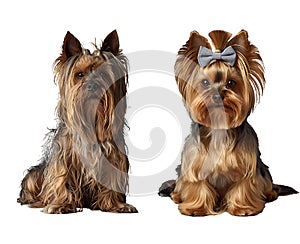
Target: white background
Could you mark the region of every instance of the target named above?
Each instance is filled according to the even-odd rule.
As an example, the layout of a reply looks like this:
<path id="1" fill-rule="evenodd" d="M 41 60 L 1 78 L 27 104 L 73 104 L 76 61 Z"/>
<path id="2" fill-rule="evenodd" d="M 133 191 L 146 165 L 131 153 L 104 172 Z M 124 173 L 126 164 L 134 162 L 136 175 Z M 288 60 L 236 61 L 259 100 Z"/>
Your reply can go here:
<path id="1" fill-rule="evenodd" d="M 139 196 L 129 194 L 128 201 L 139 209 L 139 214 L 114 214 L 97 211 L 93 212 L 86 209 L 80 213 L 65 215 L 49 215 L 41 213 L 39 209 L 32 209 L 16 204 L 20 183 L 26 169 L 35 164 L 41 155 L 41 147 L 46 128 L 55 126 L 54 111 L 57 100 L 57 87 L 53 84 L 52 63 L 59 54 L 64 36 L 69 29 L 85 47 L 90 48 L 96 36 L 98 44 L 113 28 L 118 30 L 121 46 L 125 54 L 147 50 L 161 50 L 175 54 L 188 38 L 190 31 L 195 30 L 205 36 L 213 29 L 223 29 L 235 34 L 242 29 L 247 29 L 250 39 L 260 50 L 265 64 L 267 84 L 264 96 L 249 120 L 258 133 L 263 160 L 269 167 L 275 182 L 292 186 L 299 191 L 300 187 L 299 172 L 299 140 L 300 136 L 299 95 L 300 82 L 299 73 L 299 25 L 300 19 L 298 1 L 264 1 L 260 0 L 244 1 L 182 1 L 178 3 L 174 1 L 86 1 L 1 1 L 0 7 L 1 45 L 1 79 L 0 83 L 1 129 L 1 164 L 0 177 L 1 201 L 1 243 L 157 243 L 252 243 L 256 242 L 299 243 L 300 195 L 295 195 L 281 198 L 267 205 L 263 213 L 254 217 L 233 217 L 226 213 L 217 216 L 201 217 L 188 217 L 180 215 L 175 204 L 169 199 L 160 197 L 154 192 Z M 132 121 L 130 134 L 135 147 L 148 147 L 150 129 L 160 124 L 161 129 L 168 125 L 168 121 L 163 120 L 150 124 L 145 115 L 145 124 L 140 124 L 140 118 Z M 160 81 L 166 87 L 177 92 L 173 77 L 165 75 L 152 81 L 133 74 L 129 81 L 129 107 L 130 105 L 130 92 L 140 86 L 151 86 L 151 82 L 157 86 Z M 167 147 L 179 138 L 171 137 L 179 133 L 166 133 L 167 139 L 165 147 L 168 154 L 163 158 L 172 161 L 176 152 Z M 136 161 L 132 160 L 131 174 L 142 175 L 146 173 Z M 163 169 L 155 162 L 153 166 L 147 162 L 143 162 L 152 173 Z M 149 110 L 150 118 L 163 111 Z M 143 136 L 134 138 L 134 134 L 143 133 L 148 132 Z"/>

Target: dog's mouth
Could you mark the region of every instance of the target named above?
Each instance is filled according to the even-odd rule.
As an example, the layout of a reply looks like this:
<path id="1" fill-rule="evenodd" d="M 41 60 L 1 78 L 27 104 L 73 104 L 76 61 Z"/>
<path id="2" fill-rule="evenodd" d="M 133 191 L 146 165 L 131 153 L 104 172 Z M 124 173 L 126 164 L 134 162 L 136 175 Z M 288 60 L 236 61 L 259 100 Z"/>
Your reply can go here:
<path id="1" fill-rule="evenodd" d="M 223 104 L 213 104 L 215 105 L 211 105 L 207 106 L 207 109 L 210 110 L 217 109 L 227 111 L 233 111 L 233 108 L 227 105 Z"/>

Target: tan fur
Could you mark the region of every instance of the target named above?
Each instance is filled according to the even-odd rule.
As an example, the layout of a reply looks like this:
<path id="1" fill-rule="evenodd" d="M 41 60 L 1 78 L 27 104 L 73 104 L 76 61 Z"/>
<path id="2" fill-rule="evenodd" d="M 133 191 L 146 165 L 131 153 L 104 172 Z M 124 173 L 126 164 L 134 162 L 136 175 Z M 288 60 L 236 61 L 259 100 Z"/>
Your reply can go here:
<path id="1" fill-rule="evenodd" d="M 200 35 L 195 31 L 191 32 L 189 39 L 179 51 L 175 66 L 175 75 L 179 90 L 182 94 L 185 106 L 193 121 L 191 134 L 187 137 L 182 154 L 182 159 L 178 179 L 172 184 L 171 180 L 161 186 L 160 191 L 161 196 L 171 196 L 175 203 L 179 204 L 179 211 L 186 215 L 207 215 L 220 213 L 226 211 L 233 215 L 254 215 L 260 213 L 264 208 L 265 202 L 275 200 L 283 189 L 283 195 L 297 193 L 294 189 L 280 185 L 274 185 L 267 166 L 261 161 L 256 133 L 248 123 L 247 118 L 262 94 L 265 84 L 263 63 L 257 48 L 248 41 L 248 33 L 243 30 L 233 37 L 230 33 L 223 31 L 214 31 L 210 33 L 211 43 L 204 37 Z M 233 67 L 223 60 L 212 60 L 206 67 L 201 67 L 198 63 L 198 52 L 200 45 L 220 53 L 227 47 L 231 46 L 235 51 L 237 56 Z"/>
<path id="2" fill-rule="evenodd" d="M 180 195 L 181 202 L 178 207 L 182 213 L 190 215 L 195 215 L 194 211 L 195 209 L 199 212 L 199 204 L 192 198 L 182 197 L 188 194 L 197 196 L 208 201 L 211 201 L 205 204 L 212 207 L 206 210 L 204 215 L 211 214 L 224 211 L 228 209 L 228 202 L 230 202 L 230 210 L 235 206 L 232 197 L 238 193 L 240 198 L 245 197 L 239 193 L 241 187 L 245 187 L 241 194 L 247 192 L 247 183 L 243 184 L 243 182 L 249 182 L 256 177 L 256 170 L 257 144 L 250 134 L 244 137 L 240 137 L 235 131 L 227 131 L 223 130 L 217 131 L 209 131 L 205 128 L 203 128 L 208 131 L 200 131 L 201 136 L 202 140 L 197 140 L 192 136 L 188 136 L 182 156 L 181 175 L 176 184 L 172 197 L 175 195 Z M 265 183 L 266 179 L 259 177 L 257 179 L 257 186 L 264 188 L 267 183 L 266 191 L 272 191 L 272 185 L 270 180 Z M 252 190 L 248 192 L 247 199 L 260 199 L 257 203 L 263 202 L 263 196 L 262 192 L 257 192 Z M 261 212 L 261 206 L 259 206 L 257 212 L 247 212 L 247 214 L 252 214 Z M 196 192 L 194 189 L 196 184 L 200 187 Z M 211 190 L 203 190 L 203 183 L 206 188 Z M 241 208 L 242 204 L 241 202 L 238 207 Z M 247 205 L 243 207 L 248 210 Z M 237 137 L 239 141 L 237 144 Z M 256 202 L 254 200 L 250 203 Z"/>
<path id="3" fill-rule="evenodd" d="M 57 107 L 57 113 L 59 122 L 42 163 L 31 168 L 22 182 L 22 189 L 18 201 L 22 204 L 29 204 L 33 206 L 44 207 L 44 213 L 65 213 L 74 212 L 85 207 L 95 210 L 96 209 L 113 212 L 137 212 L 134 207 L 126 203 L 126 194 L 128 187 L 128 170 L 129 166 L 123 132 L 125 124 L 127 74 L 127 59 L 120 51 L 117 33 L 113 31 L 104 40 L 101 49 L 94 45 L 96 50 L 92 53 L 82 47 L 78 40 L 69 31 L 65 37 L 61 55 L 57 58 L 54 64 L 55 81 L 58 85 L 60 98 Z"/>

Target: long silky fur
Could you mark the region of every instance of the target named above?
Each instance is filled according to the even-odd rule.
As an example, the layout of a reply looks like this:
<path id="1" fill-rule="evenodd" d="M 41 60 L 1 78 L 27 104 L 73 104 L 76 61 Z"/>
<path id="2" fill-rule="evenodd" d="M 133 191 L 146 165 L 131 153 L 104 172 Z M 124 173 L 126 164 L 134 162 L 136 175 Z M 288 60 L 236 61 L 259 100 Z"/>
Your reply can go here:
<path id="1" fill-rule="evenodd" d="M 170 180 L 162 184 L 159 190 L 159 196 L 170 196 L 174 202 L 178 204 L 179 211 L 186 215 L 209 215 L 216 214 L 226 211 L 233 215 L 241 216 L 257 214 L 264 210 L 265 203 L 275 200 L 278 196 L 298 193 L 293 188 L 281 185 L 273 184 L 273 180 L 267 166 L 261 161 L 257 135 L 246 119 L 258 102 L 265 86 L 264 67 L 258 48 L 249 42 L 247 32 L 243 30 L 233 37 L 230 33 L 217 30 L 210 33 L 211 42 L 196 31 L 191 32 L 189 40 L 180 48 L 175 65 L 175 78 L 186 108 L 193 122 L 191 133 L 186 139 L 182 154 L 180 169 L 177 180 Z M 232 46 L 236 53 L 237 57 L 233 67 L 222 61 L 214 60 L 204 67 L 198 65 L 198 52 L 200 45 L 217 52 L 222 52 L 227 46 Z M 213 105 L 211 97 L 215 94 L 222 94 L 222 109 L 209 109 L 209 105 Z M 233 90 L 227 87 L 228 74 L 230 79 L 237 79 L 236 86 Z M 209 88 L 201 88 L 201 82 L 204 78 L 209 80 Z"/>
<path id="2" fill-rule="evenodd" d="M 103 42 L 104 48 L 96 48 L 93 54 L 82 48 L 78 40 L 68 32 L 64 41 L 62 54 L 54 61 L 54 72 L 55 82 L 58 86 L 60 96 L 56 110 L 58 119 L 58 127 L 52 131 L 47 144 L 44 148 L 44 156 L 40 165 L 32 167 L 22 181 L 19 202 L 23 204 L 29 204 L 33 207 L 44 207 L 45 213 L 64 213 L 75 212 L 85 207 L 92 209 L 99 209 L 104 211 L 121 212 L 137 212 L 134 207 L 126 203 L 126 195 L 128 188 L 128 171 L 129 165 L 124 137 L 126 102 L 126 95 L 128 80 L 128 61 L 118 48 L 118 38 L 116 32 L 112 32 Z M 76 70 L 82 68 L 86 73 L 90 72 L 86 77 L 78 81 L 74 78 Z M 88 84 L 97 84 L 97 92 L 88 92 Z M 104 71 L 107 75 L 106 79 L 102 77 Z M 117 46 L 112 42 L 117 40 Z"/>

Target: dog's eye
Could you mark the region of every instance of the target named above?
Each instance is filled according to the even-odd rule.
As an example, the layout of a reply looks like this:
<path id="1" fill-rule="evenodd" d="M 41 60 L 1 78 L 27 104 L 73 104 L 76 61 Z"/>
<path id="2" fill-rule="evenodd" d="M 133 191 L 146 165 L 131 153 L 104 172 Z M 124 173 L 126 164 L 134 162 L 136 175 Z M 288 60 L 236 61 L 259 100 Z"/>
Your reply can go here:
<path id="1" fill-rule="evenodd" d="M 232 80 L 228 80 L 226 86 L 226 88 L 231 89 L 236 85 L 236 82 Z"/>
<path id="2" fill-rule="evenodd" d="M 202 80 L 201 82 L 201 86 L 204 88 L 208 88 L 210 85 L 209 81 L 207 80 Z"/>
<path id="3" fill-rule="evenodd" d="M 82 72 L 78 72 L 77 74 L 76 72 L 76 78 L 79 78 L 80 79 L 84 77 L 86 75 Z"/>

